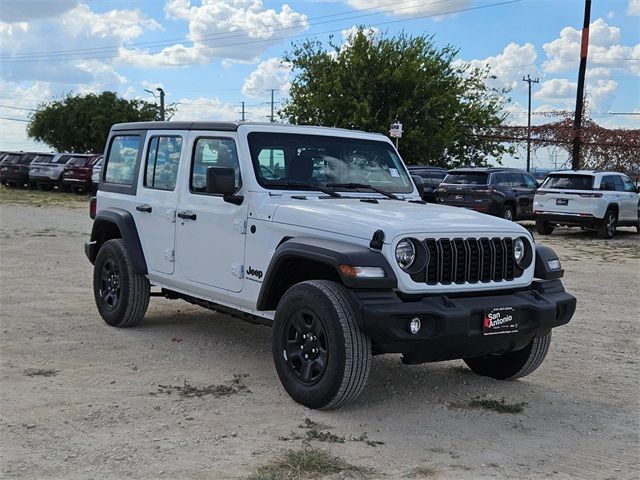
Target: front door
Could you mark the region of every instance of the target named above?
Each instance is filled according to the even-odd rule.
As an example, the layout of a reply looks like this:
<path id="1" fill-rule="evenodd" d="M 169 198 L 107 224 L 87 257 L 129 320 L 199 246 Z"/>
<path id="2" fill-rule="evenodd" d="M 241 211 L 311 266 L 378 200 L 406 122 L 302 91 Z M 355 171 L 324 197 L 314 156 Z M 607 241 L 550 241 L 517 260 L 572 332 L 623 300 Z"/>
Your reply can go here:
<path id="1" fill-rule="evenodd" d="M 213 166 L 232 167 L 236 170 L 236 186 L 239 191 L 242 185 L 235 138 L 228 133 L 217 135 L 210 132 L 191 132 L 189 144 L 193 146 L 189 160 L 189 173 L 181 177 L 185 179 L 180 196 L 177 211 L 176 238 L 176 261 L 181 272 L 190 281 L 234 292 L 241 292 L 243 285 L 244 267 L 245 229 L 248 209 L 246 201 L 239 205 L 227 202 L 219 195 L 210 195 L 206 193 L 206 169 Z"/>
<path id="2" fill-rule="evenodd" d="M 136 224 L 139 229 L 147 266 L 150 272 L 158 272 L 166 274 L 173 274 L 174 270 L 175 226 L 175 218 L 178 195 L 177 181 L 180 164 L 184 162 L 182 158 L 182 150 L 186 139 L 174 131 L 165 133 L 161 132 L 154 132 L 152 136 L 147 137 L 142 164 L 136 205 L 133 212 Z"/>
<path id="3" fill-rule="evenodd" d="M 533 201 L 537 187 L 534 177 L 517 172 L 515 173 L 510 173 L 510 178 L 517 205 L 517 218 L 531 218 L 533 214 Z"/>

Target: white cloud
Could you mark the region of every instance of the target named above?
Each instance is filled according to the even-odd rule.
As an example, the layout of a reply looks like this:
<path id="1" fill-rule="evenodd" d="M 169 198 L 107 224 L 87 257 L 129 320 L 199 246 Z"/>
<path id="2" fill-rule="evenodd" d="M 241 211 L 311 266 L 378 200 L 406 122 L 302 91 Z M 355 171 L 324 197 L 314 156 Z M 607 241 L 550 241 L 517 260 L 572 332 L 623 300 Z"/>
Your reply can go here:
<path id="1" fill-rule="evenodd" d="M 0 21 L 10 23 L 50 17 L 54 17 L 70 10 L 77 6 L 79 2 L 78 0 L 3 0 L 0 10 Z"/>
<path id="2" fill-rule="evenodd" d="M 569 100 L 572 96 L 575 98 L 575 94 L 577 87 L 577 83 L 563 78 L 554 78 L 541 83 L 541 88 L 533 94 L 533 98 L 540 100 Z"/>
<path id="3" fill-rule="evenodd" d="M 352 7 L 358 10 L 369 10 L 373 9 L 384 12 L 387 16 L 410 17 L 428 15 L 440 15 L 466 8 L 471 4 L 470 0 L 451 0 L 447 2 L 417 2 L 415 1 L 390 3 L 389 0 L 347 0 L 347 3 Z"/>
<path id="4" fill-rule="evenodd" d="M 265 9 L 260 0 L 229 0 L 225 1 L 203 0 L 201 6 L 192 6 L 190 0 L 169 0 L 165 7 L 166 17 L 176 20 L 185 20 L 189 22 L 189 32 L 186 39 L 193 45 L 176 44 L 157 52 L 143 51 L 135 49 L 121 49 L 120 58 L 125 63 L 138 66 L 176 66 L 205 63 L 214 58 L 228 59 L 247 62 L 255 62 L 263 52 L 286 36 L 294 35 L 308 28 L 307 16 L 294 11 L 287 3 L 282 6 L 279 12 L 273 9 Z"/>
<path id="5" fill-rule="evenodd" d="M 551 110 L 561 109 L 570 111 L 574 110 L 577 88 L 577 83 L 563 78 L 555 78 L 542 82 L 540 90 L 534 93 L 534 99 L 551 103 L 555 106 Z M 595 79 L 595 81 L 587 81 L 585 87 L 585 92 L 590 111 L 607 111 L 618 88 L 618 84 L 615 80 L 609 79 Z"/>
<path id="6" fill-rule="evenodd" d="M 278 58 L 270 58 L 259 64 L 255 70 L 245 79 L 242 90 L 243 94 L 248 97 L 255 98 L 264 98 L 267 94 L 267 90 L 272 89 L 277 89 L 281 95 L 287 95 L 290 87 L 290 78 L 292 66 L 289 62 L 283 62 Z"/>
<path id="7" fill-rule="evenodd" d="M 519 45 L 515 43 L 509 43 L 500 54 L 482 59 L 476 59 L 468 62 L 472 68 L 483 68 L 486 64 L 491 67 L 491 72 L 497 79 L 486 82 L 491 86 L 498 88 L 504 87 L 512 89 L 522 89 L 526 88 L 526 84 L 522 80 L 523 76 L 527 74 L 536 75 L 537 71 L 535 64 L 537 57 L 536 48 L 530 43 Z M 454 65 L 459 66 L 466 62 L 459 60 Z"/>
<path id="8" fill-rule="evenodd" d="M 51 88 L 48 83 L 38 82 L 26 87 L 0 80 L 0 103 L 6 103 L 12 105 L 13 109 L 0 108 L 0 116 L 13 119 L 0 118 L 0 150 L 13 150 L 18 151 L 22 150 L 49 151 L 48 147 L 28 139 L 26 132 L 27 123 L 30 113 L 27 109 L 32 109 L 40 103 L 47 101 L 51 98 Z"/>
<path id="9" fill-rule="evenodd" d="M 218 121 L 235 121 L 239 120 L 241 116 L 239 104 L 226 102 L 217 99 L 212 99 L 202 97 L 195 99 L 182 99 L 177 102 L 177 110 L 172 120 L 195 121 L 205 121 L 209 120 Z M 246 121 L 265 121 L 269 111 L 269 106 L 262 106 L 258 108 L 248 108 L 246 111 Z"/>
<path id="10" fill-rule="evenodd" d="M 632 16 L 640 16 L 640 0 L 629 0 L 629 3 L 627 9 L 627 15 Z"/>
<path id="11" fill-rule="evenodd" d="M 609 25 L 600 17 L 590 25 L 588 63 L 589 67 L 628 69 L 636 75 L 640 75 L 640 65 L 636 62 L 628 62 L 628 58 L 637 58 L 640 53 L 640 44 L 629 46 L 620 45 L 620 28 Z M 581 31 L 571 27 L 566 27 L 561 30 L 560 37 L 542 46 L 547 55 L 548 60 L 544 62 L 543 67 L 544 72 L 554 73 L 575 70 L 580 58 Z"/>

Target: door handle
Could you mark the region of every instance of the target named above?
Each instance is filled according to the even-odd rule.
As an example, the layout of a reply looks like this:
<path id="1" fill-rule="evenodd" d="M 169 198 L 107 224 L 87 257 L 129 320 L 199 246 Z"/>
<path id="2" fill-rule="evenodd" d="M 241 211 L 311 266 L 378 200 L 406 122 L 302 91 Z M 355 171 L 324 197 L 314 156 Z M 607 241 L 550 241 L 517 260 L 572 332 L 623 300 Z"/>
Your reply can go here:
<path id="1" fill-rule="evenodd" d="M 146 204 L 142 204 L 137 206 L 136 205 L 136 210 L 141 212 L 150 213 L 152 212 L 152 208 L 150 205 Z"/>
<path id="2" fill-rule="evenodd" d="M 186 219 L 195 221 L 197 217 L 196 213 L 195 213 L 191 211 L 183 211 L 177 213 L 177 217 L 181 219 Z"/>

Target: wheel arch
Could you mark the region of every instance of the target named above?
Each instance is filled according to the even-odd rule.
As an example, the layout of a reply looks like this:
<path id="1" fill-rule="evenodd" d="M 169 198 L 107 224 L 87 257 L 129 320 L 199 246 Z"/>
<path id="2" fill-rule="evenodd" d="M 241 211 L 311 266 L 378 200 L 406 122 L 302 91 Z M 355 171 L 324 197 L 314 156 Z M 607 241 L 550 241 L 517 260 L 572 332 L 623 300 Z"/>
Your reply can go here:
<path id="1" fill-rule="evenodd" d="M 397 287 L 397 279 L 390 265 L 382 254 L 367 247 L 331 240 L 308 238 L 292 238 L 282 241 L 276 250 L 271 260 L 263 281 L 257 301 L 257 310 L 275 310 L 280 299 L 288 289 L 295 284 L 308 280 L 330 280 L 341 284 L 348 288 L 381 289 L 391 289 Z M 385 273 L 385 278 L 357 278 L 346 276 L 340 271 L 340 265 L 381 267 Z"/>
<path id="2" fill-rule="evenodd" d="M 606 217 L 606 212 L 610 210 L 614 211 L 616 215 L 616 218 L 619 218 L 619 205 L 616 203 L 610 203 L 607 207 L 605 211 L 605 215 Z"/>
<path id="3" fill-rule="evenodd" d="M 115 208 L 100 210 L 97 214 L 92 227 L 91 240 L 87 249 L 87 255 L 92 263 L 94 263 L 98 252 L 103 244 L 107 241 L 112 239 L 121 238 L 124 242 L 132 261 L 132 266 L 135 273 L 148 274 L 146 262 L 140 240 L 134 220 L 130 213 L 124 210 Z"/>

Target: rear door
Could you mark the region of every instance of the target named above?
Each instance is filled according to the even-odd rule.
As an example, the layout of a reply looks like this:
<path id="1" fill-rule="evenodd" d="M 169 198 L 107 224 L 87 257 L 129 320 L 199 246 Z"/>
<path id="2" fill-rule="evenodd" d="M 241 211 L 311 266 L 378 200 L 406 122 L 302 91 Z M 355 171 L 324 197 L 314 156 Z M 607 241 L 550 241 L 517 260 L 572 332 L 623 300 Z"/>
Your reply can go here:
<path id="1" fill-rule="evenodd" d="M 186 132 L 166 131 L 151 131 L 146 138 L 138 189 L 137 200 L 133 213 L 137 226 L 141 231 L 140 236 L 149 270 L 166 274 L 173 274 L 175 262 L 175 231 L 176 211 L 178 199 L 178 189 L 177 180 L 182 160 L 182 154 L 183 148 L 186 144 Z"/>
<path id="2" fill-rule="evenodd" d="M 616 175 L 616 190 L 620 196 L 620 219 L 624 219 L 625 221 L 636 220 L 637 218 L 638 202 L 638 195 L 636 192 L 635 188 L 629 179 L 625 176 L 621 175 Z"/>

